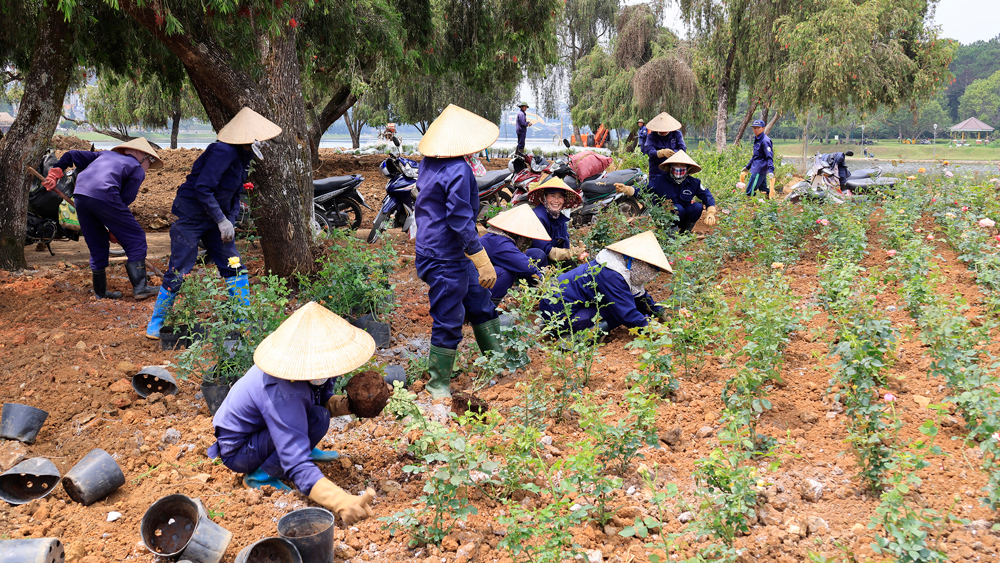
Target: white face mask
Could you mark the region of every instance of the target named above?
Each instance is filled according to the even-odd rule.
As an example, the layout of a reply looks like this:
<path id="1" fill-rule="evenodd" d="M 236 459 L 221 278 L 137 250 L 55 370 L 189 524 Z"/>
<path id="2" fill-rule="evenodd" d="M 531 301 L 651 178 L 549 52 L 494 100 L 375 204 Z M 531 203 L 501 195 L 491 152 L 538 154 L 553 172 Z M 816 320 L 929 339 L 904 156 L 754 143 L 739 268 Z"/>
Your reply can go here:
<path id="1" fill-rule="evenodd" d="M 259 141 L 255 141 L 251 146 L 251 148 L 254 154 L 260 161 L 264 160 L 262 149 L 263 144 Z"/>
<path id="2" fill-rule="evenodd" d="M 318 387 L 323 385 L 329 381 L 329 378 L 324 378 L 322 379 L 317 379 L 309 380 L 309 383 L 314 386 Z"/>

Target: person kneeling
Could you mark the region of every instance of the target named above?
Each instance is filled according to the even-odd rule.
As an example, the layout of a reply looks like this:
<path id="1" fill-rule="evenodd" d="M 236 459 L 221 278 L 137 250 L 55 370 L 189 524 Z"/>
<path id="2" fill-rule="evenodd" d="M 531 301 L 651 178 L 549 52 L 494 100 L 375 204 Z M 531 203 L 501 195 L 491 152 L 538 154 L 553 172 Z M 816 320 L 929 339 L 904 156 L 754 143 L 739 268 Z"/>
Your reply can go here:
<path id="1" fill-rule="evenodd" d="M 244 484 L 256 488 L 269 485 L 281 490 L 291 490 L 280 479 L 289 479 L 312 500 L 336 513 L 348 525 L 373 515 L 370 505 L 375 493 L 369 488 L 363 496 L 355 496 L 343 490 L 323 475 L 315 462 L 331 461 L 339 456 L 336 452 L 319 450 L 316 446 L 329 430 L 331 417 L 350 414 L 347 397 L 333 395 L 334 379 L 361 366 L 374 354 L 375 344 L 371 336 L 315 302 L 309 302 L 285 320 L 279 328 L 262 341 L 254 353 L 254 365 L 232 388 L 213 419 L 217 442 L 208 449 L 209 458 L 221 457 L 223 463 L 233 471 L 246 474 Z"/>
<path id="2" fill-rule="evenodd" d="M 543 226 L 529 206 L 521 205 L 497 215 L 488 221 L 489 227 L 486 234 L 481 237 L 480 241 L 496 270 L 497 282 L 489 289 L 494 304 L 499 304 L 513 285 L 523 278 L 532 286 L 542 277 L 540 269 L 547 265 L 549 259 L 541 249 L 528 247 L 535 241 L 546 241 L 550 240 Z"/>
<path id="3" fill-rule="evenodd" d="M 662 310 L 645 289 L 645 285 L 661 271 L 673 272 L 652 230 L 615 243 L 598 253 L 595 260 L 585 263 L 559 277 L 561 300 L 554 302 L 550 300 L 542 301 L 539 306 L 542 315 L 551 321 L 567 320 L 573 331 L 585 330 L 595 326 L 595 319 L 599 311 L 602 321 L 598 328 L 606 332 L 623 325 L 630 328 L 647 326 L 651 315 L 660 315 Z M 569 303 L 569 319 L 559 319 L 567 313 L 564 303 Z"/>
<path id="4" fill-rule="evenodd" d="M 583 199 L 561 179 L 557 177 L 552 177 L 543 183 L 531 188 L 527 194 L 527 201 L 534 206 L 534 213 L 543 226 L 549 237 L 548 239 L 536 239 L 532 244 L 532 249 L 540 250 L 549 262 L 573 262 L 586 249 L 582 246 L 572 247 L 570 243 L 568 224 L 570 219 L 564 211 L 580 206 Z"/>

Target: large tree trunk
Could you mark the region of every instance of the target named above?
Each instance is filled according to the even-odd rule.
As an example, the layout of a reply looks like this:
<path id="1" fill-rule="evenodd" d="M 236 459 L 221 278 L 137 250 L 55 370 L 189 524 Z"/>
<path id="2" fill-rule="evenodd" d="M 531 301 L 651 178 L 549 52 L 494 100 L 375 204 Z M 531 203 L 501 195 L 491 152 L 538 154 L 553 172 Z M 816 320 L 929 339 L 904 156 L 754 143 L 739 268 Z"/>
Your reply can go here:
<path id="1" fill-rule="evenodd" d="M 777 109 L 771 119 L 767 123 L 765 129 L 765 134 L 769 136 L 773 127 L 781 116 L 782 112 Z M 766 116 L 767 108 L 765 108 L 765 120 L 767 119 Z"/>
<path id="2" fill-rule="evenodd" d="M 319 114 L 313 111 L 312 124 L 308 134 L 311 156 L 314 165 L 318 168 L 320 164 L 318 149 L 322 135 L 356 103 L 357 97 L 351 93 L 350 85 L 346 85 L 337 90 Z"/>
<path id="3" fill-rule="evenodd" d="M 360 145 L 360 134 L 363 126 L 363 122 L 352 120 L 352 116 L 350 111 L 344 113 L 344 120 L 352 142 L 352 149 L 359 149 Z"/>
<path id="4" fill-rule="evenodd" d="M 736 54 L 736 42 L 732 41 L 725 65 L 720 74 L 720 80 L 717 89 L 717 96 L 718 100 L 717 109 L 716 138 L 717 150 L 721 152 L 725 150 L 726 146 L 727 127 L 728 117 L 729 85 Z"/>
<path id="5" fill-rule="evenodd" d="M 736 146 L 741 145 L 742 137 L 748 125 L 751 121 L 758 104 L 758 100 L 755 98 L 750 100 L 746 114 L 742 120 L 739 127 L 734 140 L 734 145 Z"/>
<path id="6" fill-rule="evenodd" d="M 24 81 L 24 93 L 17 116 L 7 134 L 0 141 L 0 269 L 14 270 L 26 267 L 24 245 L 27 211 L 27 195 L 31 180 L 25 172 L 27 166 L 37 166 L 60 120 L 62 105 L 72 72 L 75 67 L 71 54 L 72 30 L 64 15 L 53 1 L 40 8 L 37 39 L 30 69 Z"/>
<path id="7" fill-rule="evenodd" d="M 573 129 L 573 134 L 575 140 L 573 144 L 578 146 L 582 145 L 582 137 L 580 127 L 574 124 Z"/>
<path id="8" fill-rule="evenodd" d="M 172 125 L 170 147 L 172 149 L 177 149 L 179 131 L 180 121 L 182 116 L 180 98 L 180 91 L 174 93 L 172 101 Z"/>
<path id="9" fill-rule="evenodd" d="M 809 127 L 810 115 L 809 111 L 807 113 L 805 124 L 803 130 L 802 165 L 804 171 L 809 169 L 808 158 Z"/>

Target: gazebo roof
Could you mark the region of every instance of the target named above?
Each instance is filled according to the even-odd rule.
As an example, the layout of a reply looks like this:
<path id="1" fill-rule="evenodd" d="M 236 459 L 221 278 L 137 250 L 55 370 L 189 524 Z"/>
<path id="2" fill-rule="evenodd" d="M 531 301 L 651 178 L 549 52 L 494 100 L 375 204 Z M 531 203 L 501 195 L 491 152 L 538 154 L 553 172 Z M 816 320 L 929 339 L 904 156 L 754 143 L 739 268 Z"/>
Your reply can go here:
<path id="1" fill-rule="evenodd" d="M 986 132 L 993 131 L 994 128 L 971 116 L 970 118 L 950 128 L 951 131 L 956 132 Z"/>
<path id="2" fill-rule="evenodd" d="M 9 114 L 10 113 L 4 112 L 0 112 L 0 124 L 6 125 L 10 125 L 14 122 L 14 117 Z"/>

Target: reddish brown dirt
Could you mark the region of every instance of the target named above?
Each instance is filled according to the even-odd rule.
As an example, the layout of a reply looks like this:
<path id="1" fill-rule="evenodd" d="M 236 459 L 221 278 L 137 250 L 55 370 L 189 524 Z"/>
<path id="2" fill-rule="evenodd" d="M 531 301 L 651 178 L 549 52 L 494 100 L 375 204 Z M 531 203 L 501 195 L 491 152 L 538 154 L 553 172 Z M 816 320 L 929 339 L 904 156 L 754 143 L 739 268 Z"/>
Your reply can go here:
<path id="1" fill-rule="evenodd" d="M 0 399 L 39 407 L 50 413 L 35 444 L 0 443 L 0 470 L 7 470 L 19 455 L 49 457 L 64 475 L 85 453 L 99 446 L 116 457 L 126 476 L 126 484 L 109 497 L 86 508 L 71 501 L 61 486 L 44 499 L 0 509 L 0 538 L 59 537 L 67 544 L 69 562 L 95 563 L 125 560 L 150 563 L 156 560 L 140 543 L 139 522 L 148 506 L 166 494 L 179 493 L 201 498 L 214 520 L 235 534 L 224 561 L 232 562 L 239 550 L 259 539 L 276 535 L 275 520 L 292 509 L 314 504 L 301 494 L 245 489 L 240 476 L 204 457 L 214 438 L 206 406 L 197 394 L 200 381 L 180 381 L 177 395 L 140 399 L 128 381 L 140 366 L 167 363 L 176 356 L 141 336 L 153 301 L 96 301 L 90 292 L 88 271 L 68 267 L 15 274 L 0 271 Z M 872 536 L 865 526 L 879 503 L 856 479 L 857 468 L 846 439 L 844 414 L 835 412 L 825 392 L 831 375 L 826 317 L 821 311 L 793 336 L 782 375 L 783 381 L 770 395 L 775 408 L 763 415 L 759 430 L 780 440 L 777 455 L 758 464 L 781 463 L 776 471 L 767 473 L 765 493 L 773 520 L 757 524 L 736 545 L 747 550 L 744 561 L 806 562 L 811 551 L 837 557 L 839 544 L 868 560 Z M 716 447 L 722 385 L 739 368 L 732 359 L 713 356 L 697 379 L 682 378 L 675 401 L 661 404 L 656 420 L 664 442 L 641 451 L 647 465 L 659 464 L 658 488 L 676 482 L 687 500 L 693 501 L 691 475 L 697 461 Z M 372 509 L 381 518 L 411 507 L 423 484 L 402 471 L 412 461 L 401 448 L 402 425 L 386 414 L 328 433 L 323 448 L 337 450 L 345 457 L 320 469 L 333 481 L 355 493 L 371 485 L 379 492 Z M 951 457 L 937 457 L 924 473 L 919 502 L 969 520 L 994 520 L 996 516 L 977 501 L 986 480 L 976 449 L 965 446 L 962 419 L 953 412 L 945 419 L 938 443 Z M 905 423 L 898 440 L 917 439 L 919 424 L 933 416 L 920 402 L 941 403 L 947 393 L 942 381 L 926 376 L 929 358 L 892 285 L 879 292 L 879 307 L 896 306 L 886 314 L 903 336 L 888 389 L 897 395 L 896 408 Z M 376 518 L 337 531 L 338 561 L 455 561 L 454 547 L 409 549 L 405 535 L 391 537 Z M 648 552 L 640 540 L 613 533 L 630 522 L 643 501 L 642 482 L 632 467 L 615 495 L 616 514 L 607 530 L 591 525 L 573 532 L 584 549 L 601 549 L 606 561 L 645 562 Z M 396 343 L 430 335 L 426 285 L 414 275 L 412 242 L 400 237 L 391 239 L 401 258 L 394 279 L 398 306 L 391 319 Z M 626 375 L 636 367 L 634 351 L 625 348 L 631 337 L 619 328 L 604 342 L 588 388 L 621 417 Z M 987 532 L 948 523 L 938 536 L 951 561 L 995 561 L 998 557 L 997 537 Z M 465 524 L 465 530 L 479 538 L 473 561 L 513 561 L 497 545 L 501 507 L 488 500 L 477 500 L 478 513 Z M 981 313 L 979 289 L 947 244 L 939 241 L 942 294 L 962 293 L 971 305 L 968 316 Z M 786 271 L 799 304 L 811 303 L 819 287 L 816 242 L 811 242 L 800 262 Z M 478 394 L 504 416 L 524 399 L 516 384 L 545 364 L 535 352 L 534 367 Z M 576 423 L 548 420 L 552 459 L 563 457 L 584 434 Z M 788 533 L 789 526 L 815 516 L 823 518 L 830 528 L 802 540 Z M 872 222 L 867 268 L 885 267 L 876 214 Z M 803 478 L 821 479 L 828 487 L 820 502 L 807 502 L 798 492 Z M 735 260 L 722 268 L 720 278 L 732 304 L 733 290 L 726 282 L 751 274 L 746 264 Z M 375 156 L 354 171 L 338 156 L 329 173 L 367 172 L 381 160 Z M 128 282 L 120 265 L 109 269 L 111 290 L 127 290 Z M 263 271 L 259 252 L 249 248 L 245 256 L 252 273 Z M 676 510 L 665 531 L 680 531 Z M 655 296 L 663 293 L 661 279 L 650 286 Z M 110 511 L 123 513 L 118 521 L 106 522 Z M 701 439 L 696 434 L 706 425 L 714 430 Z M 986 347 L 1000 354 L 996 336 Z M 633 486 L 641 491 L 632 497 L 623 490 Z M 378 361 L 399 363 L 392 355 Z M 465 343 L 474 341 L 466 326 Z"/>
<path id="2" fill-rule="evenodd" d="M 345 391 L 348 397 L 351 412 L 356 414 L 360 418 L 372 418 L 381 413 L 389 399 L 391 393 L 382 376 L 374 371 L 365 371 L 352 377 L 345 387 Z"/>

